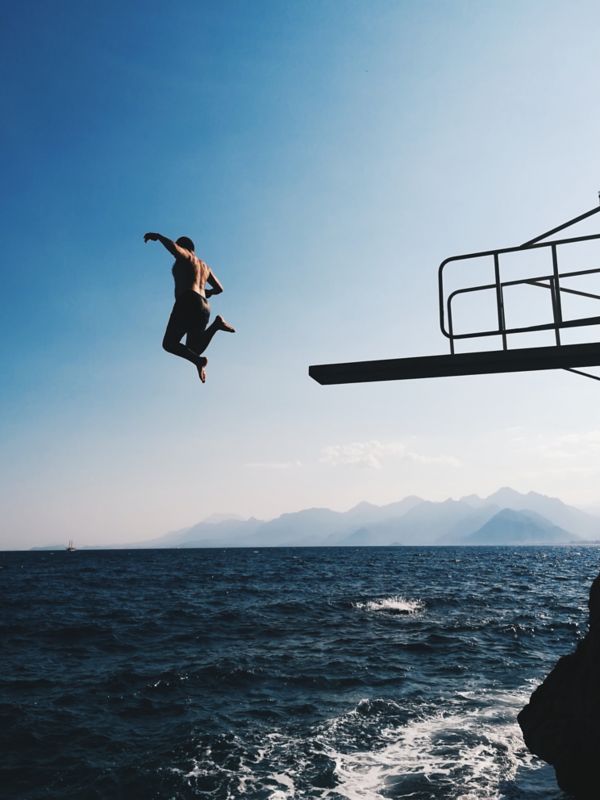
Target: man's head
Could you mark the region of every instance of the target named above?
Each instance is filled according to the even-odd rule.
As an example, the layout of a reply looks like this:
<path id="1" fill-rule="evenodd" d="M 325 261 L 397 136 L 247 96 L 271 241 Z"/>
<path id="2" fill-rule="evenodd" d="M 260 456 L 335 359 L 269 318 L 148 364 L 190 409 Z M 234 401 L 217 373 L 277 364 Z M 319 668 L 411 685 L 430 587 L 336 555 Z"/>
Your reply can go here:
<path id="1" fill-rule="evenodd" d="M 188 237 L 182 236 L 176 240 L 176 244 L 188 250 L 194 252 L 195 248 L 194 242 Z"/>

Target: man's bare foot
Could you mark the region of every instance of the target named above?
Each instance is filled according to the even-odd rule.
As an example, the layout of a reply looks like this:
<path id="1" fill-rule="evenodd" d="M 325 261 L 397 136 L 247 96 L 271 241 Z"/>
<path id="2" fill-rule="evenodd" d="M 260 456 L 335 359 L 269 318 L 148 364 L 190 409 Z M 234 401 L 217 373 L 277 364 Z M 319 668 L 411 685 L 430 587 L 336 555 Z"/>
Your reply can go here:
<path id="1" fill-rule="evenodd" d="M 199 376 L 202 383 L 206 383 L 206 374 L 205 369 L 207 365 L 208 359 L 205 357 L 200 357 L 197 366 Z"/>
<path id="2" fill-rule="evenodd" d="M 217 329 L 228 332 L 235 332 L 235 328 L 225 321 L 221 315 L 217 315 L 215 320 L 217 324 Z"/>

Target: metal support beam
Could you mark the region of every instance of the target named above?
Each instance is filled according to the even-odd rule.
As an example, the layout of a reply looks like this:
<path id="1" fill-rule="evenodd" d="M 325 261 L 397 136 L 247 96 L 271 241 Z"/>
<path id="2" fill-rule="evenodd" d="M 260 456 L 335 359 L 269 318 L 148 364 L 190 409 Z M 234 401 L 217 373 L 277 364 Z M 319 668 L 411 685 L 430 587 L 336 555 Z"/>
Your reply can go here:
<path id="1" fill-rule="evenodd" d="M 521 247 L 525 248 L 535 244 L 552 235 L 592 216 L 600 211 L 600 205 L 550 230 L 543 233 L 524 243 Z"/>

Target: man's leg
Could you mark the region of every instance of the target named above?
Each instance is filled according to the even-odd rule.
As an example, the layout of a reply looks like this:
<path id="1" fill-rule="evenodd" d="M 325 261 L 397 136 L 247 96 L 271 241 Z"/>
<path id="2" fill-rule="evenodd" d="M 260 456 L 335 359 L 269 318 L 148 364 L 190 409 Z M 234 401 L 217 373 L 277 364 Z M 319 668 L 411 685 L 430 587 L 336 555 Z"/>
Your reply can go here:
<path id="1" fill-rule="evenodd" d="M 222 316 L 218 315 L 210 326 L 204 329 L 193 329 L 188 332 L 186 339 L 186 344 L 188 348 L 199 355 L 205 351 L 212 340 L 217 331 L 235 332 L 235 329 L 224 320 Z"/>
<path id="2" fill-rule="evenodd" d="M 189 346 L 189 341 L 185 345 L 180 342 L 186 332 L 186 325 L 178 316 L 174 307 L 168 323 L 163 340 L 162 346 L 168 352 L 188 360 L 196 366 L 201 381 L 205 382 L 206 378 L 204 370 L 207 363 L 207 359 L 202 357 Z"/>

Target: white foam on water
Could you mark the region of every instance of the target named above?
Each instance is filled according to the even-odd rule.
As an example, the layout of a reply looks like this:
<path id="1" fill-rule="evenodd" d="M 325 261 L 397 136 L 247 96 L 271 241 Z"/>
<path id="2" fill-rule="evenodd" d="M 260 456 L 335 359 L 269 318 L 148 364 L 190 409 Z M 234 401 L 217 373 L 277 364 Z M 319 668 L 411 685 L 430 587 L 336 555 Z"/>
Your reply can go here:
<path id="1" fill-rule="evenodd" d="M 227 800 L 233 800 L 245 794 L 251 785 L 255 784 L 256 780 L 252 768 L 241 759 L 238 768 L 234 770 L 217 763 L 212 756 L 212 747 L 204 747 L 198 757 L 192 759 L 192 769 L 186 772 L 176 768 L 171 770 L 180 774 L 190 786 L 195 779 L 207 777 L 212 778 L 218 776 L 223 779 L 227 787 Z"/>
<path id="2" fill-rule="evenodd" d="M 293 797 L 295 792 L 295 783 L 289 776 L 284 774 L 272 773 L 269 778 L 285 787 L 285 790 L 276 789 L 270 796 L 270 800 L 287 800 L 287 798 Z"/>
<path id="3" fill-rule="evenodd" d="M 382 800 L 390 795 L 384 792 L 393 788 L 393 797 L 424 796 L 428 784 L 431 788 L 431 797 L 451 798 L 455 800 L 502 800 L 502 783 L 513 781 L 520 767 L 530 771 L 542 766 L 525 747 L 515 716 L 529 697 L 529 693 L 484 695 L 482 706 L 471 710 L 456 710 L 416 719 L 399 728 L 386 728 L 380 731 L 381 746 L 371 750 L 346 753 L 331 749 L 329 755 L 335 762 L 338 785 L 323 796 L 333 793 L 349 800 Z M 562 796 L 550 788 L 546 798 Z M 462 693 L 469 694 L 472 701 L 477 701 L 476 693 Z M 406 782 L 406 794 L 402 793 L 402 782 Z"/>
<path id="4" fill-rule="evenodd" d="M 380 611 L 404 614 L 415 614 L 423 611 L 425 607 L 425 603 L 419 599 L 407 599 L 399 595 L 395 595 L 389 597 L 362 602 L 358 602 L 354 604 L 356 608 L 371 611 Z"/>
<path id="5" fill-rule="evenodd" d="M 306 758 L 302 753 L 303 740 L 277 732 L 273 732 L 267 735 L 267 741 L 265 747 L 260 749 L 256 761 L 279 762 L 279 770 L 271 771 L 266 778 L 261 780 L 261 784 L 265 789 L 265 781 L 271 791 L 267 800 L 293 800 L 297 795 L 296 785 L 292 775 L 281 770 L 281 762 L 288 762 L 292 760 L 294 767 L 293 775 L 298 776 L 306 768 L 308 763 Z M 272 783 L 279 784 L 275 787 L 270 787 Z"/>
<path id="6" fill-rule="evenodd" d="M 352 710 L 313 729 L 305 739 L 280 730 L 267 733 L 253 753 L 247 750 L 233 770 L 215 762 L 210 747 L 205 747 L 193 762 L 193 769 L 181 775 L 189 781 L 203 777 L 222 777 L 230 800 L 256 792 L 269 800 L 284 800 L 342 798 L 349 800 L 386 800 L 390 797 L 450 800 L 508 800 L 509 796 L 543 800 L 559 800 L 565 796 L 556 788 L 552 770 L 528 752 L 515 717 L 529 698 L 533 684 L 514 692 L 502 691 L 492 692 L 463 690 L 447 700 L 443 711 L 422 714 L 403 724 L 389 724 L 402 710 L 402 705 L 389 699 L 365 698 Z M 334 766 L 335 788 L 318 788 L 305 782 L 313 770 L 315 753 L 329 758 Z M 360 750 L 355 747 L 366 730 L 372 738 L 371 748 Z"/>

